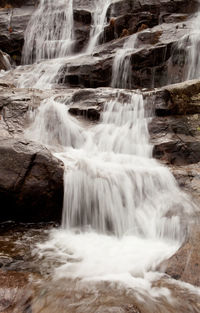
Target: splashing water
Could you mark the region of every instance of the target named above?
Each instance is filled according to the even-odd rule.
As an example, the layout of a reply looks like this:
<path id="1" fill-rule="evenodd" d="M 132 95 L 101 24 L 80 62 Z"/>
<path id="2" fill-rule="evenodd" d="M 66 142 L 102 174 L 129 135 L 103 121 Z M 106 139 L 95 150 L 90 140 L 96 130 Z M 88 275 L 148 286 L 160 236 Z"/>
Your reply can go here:
<path id="1" fill-rule="evenodd" d="M 58 0 L 55 2 L 51 0 L 41 0 L 36 10 L 32 16 L 27 27 L 25 34 L 25 42 L 23 50 L 22 63 L 26 64 L 30 64 L 43 59 L 48 59 L 66 56 L 72 52 L 73 40 L 73 0 L 64 1 L 66 0 Z"/>
<path id="2" fill-rule="evenodd" d="M 129 93 L 129 100 L 121 102 L 118 96 L 115 101 L 106 102 L 101 118 L 101 123 L 91 127 L 85 127 L 76 121 L 70 116 L 65 105 L 52 100 L 45 100 L 41 106 L 33 124 L 27 135 L 31 138 L 52 146 L 52 151 L 58 151 L 55 155 L 65 163 L 65 182 L 62 230 L 54 230 L 49 241 L 38 246 L 37 253 L 46 258 L 59 258 L 61 265 L 55 270 L 55 277 L 79 278 L 93 280 L 118 280 L 134 288 L 140 284 L 138 279 L 143 281 L 143 288 L 149 289 L 148 271 L 154 271 L 159 263 L 173 254 L 178 248 L 184 239 L 184 227 L 181 223 L 180 215 L 189 212 L 191 208 L 188 197 L 180 191 L 173 177 L 167 168 L 160 166 L 152 157 L 152 147 L 149 142 L 148 125 L 149 118 L 144 109 L 144 103 L 142 95 Z"/>

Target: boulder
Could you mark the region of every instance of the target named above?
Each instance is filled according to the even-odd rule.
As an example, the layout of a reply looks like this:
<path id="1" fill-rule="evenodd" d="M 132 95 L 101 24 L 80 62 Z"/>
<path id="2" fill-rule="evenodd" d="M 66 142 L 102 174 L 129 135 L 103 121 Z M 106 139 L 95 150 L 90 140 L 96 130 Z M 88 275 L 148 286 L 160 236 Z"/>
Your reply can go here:
<path id="1" fill-rule="evenodd" d="M 11 220 L 27 222 L 35 222 L 60 221 L 62 212 L 63 190 L 63 178 L 64 168 L 62 162 L 55 158 L 45 147 L 35 143 L 24 140 L 9 138 L 11 139 L 1 138 L 0 141 L 0 170 L 1 174 L 0 179 L 0 201 L 2 209 L 1 212 L 0 221 Z"/>

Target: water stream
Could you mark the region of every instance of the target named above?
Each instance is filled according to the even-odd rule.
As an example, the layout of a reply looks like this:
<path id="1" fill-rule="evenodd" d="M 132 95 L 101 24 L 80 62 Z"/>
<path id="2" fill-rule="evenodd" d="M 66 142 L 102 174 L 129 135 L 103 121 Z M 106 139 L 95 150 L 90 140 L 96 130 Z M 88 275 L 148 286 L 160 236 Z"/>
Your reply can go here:
<path id="1" fill-rule="evenodd" d="M 112 79 L 111 86 L 114 88 L 126 88 L 131 89 L 132 84 L 131 71 L 131 62 L 130 57 L 131 59 L 131 53 L 133 53 L 134 52 L 137 41 L 137 34 L 135 34 L 131 36 L 125 42 L 122 49 L 118 49 L 116 52 L 113 63 L 112 70 Z"/>
<path id="2" fill-rule="evenodd" d="M 170 292 L 165 288 L 153 288 L 151 283 L 163 276 L 156 270 L 160 263 L 174 254 L 183 242 L 187 231 L 187 227 L 181 218 L 184 214 L 190 214 L 195 208 L 191 203 L 189 198 L 180 190 L 173 176 L 166 167 L 162 166 L 152 158 L 152 145 L 149 139 L 148 125 L 153 114 L 145 109 L 146 104 L 141 93 L 128 91 L 126 100 L 120 99 L 120 91 L 115 91 L 116 95 L 115 99 L 106 102 L 99 122 L 95 124 L 85 124 L 70 115 L 68 111 L 70 101 L 69 97 L 61 101 L 52 97 L 43 101 L 35 114 L 31 125 L 26 131 L 26 136 L 47 146 L 55 156 L 63 161 L 65 166 L 64 183 L 64 198 L 62 222 L 61 228 L 50 231 L 49 240 L 37 245 L 34 252 L 40 259 L 54 260 L 56 265 L 53 271 L 53 279 L 66 279 L 81 280 L 85 282 L 119 282 L 124 286 L 148 295 L 156 300 L 157 295 L 165 297 L 170 303 Z M 27 28 L 25 42 L 23 58 L 24 63 L 31 63 L 45 59 L 42 70 L 48 65 L 44 76 L 38 76 L 38 68 L 42 63 L 35 63 L 35 72 L 31 70 L 34 78 L 40 84 L 43 80 L 42 88 L 51 88 L 51 76 L 63 63 L 63 57 L 70 58 L 72 53 L 73 41 L 72 1 L 60 1 L 41 0 L 41 1 Z M 129 54 L 135 47 L 137 36 L 133 35 L 117 53 L 113 66 L 112 87 L 129 88 L 130 84 L 129 70 L 130 66 Z M 103 10 L 101 1 L 95 2 L 94 27 L 91 31 L 91 39 L 87 49 L 87 53 L 92 53 L 105 24 L 106 14 L 110 1 L 103 3 Z M 25 86 L 27 77 L 25 73 L 20 84 Z"/>
<path id="3" fill-rule="evenodd" d="M 31 17 L 26 30 L 25 35 L 25 42 L 23 50 L 22 62 L 25 64 L 31 64 L 36 61 L 40 61 L 43 59 L 50 59 L 54 58 L 63 57 L 70 54 L 72 51 L 74 37 L 73 28 L 73 1 L 58 0 L 54 2 L 50 0 L 41 0 L 37 8 Z"/>
<path id="4" fill-rule="evenodd" d="M 92 54 L 93 51 L 95 46 L 97 45 L 101 35 L 103 31 L 106 24 L 106 15 L 109 7 L 113 0 L 105 0 L 102 7 L 102 1 L 100 0 L 94 0 L 94 3 L 93 22 L 90 34 L 90 38 L 88 46 L 86 51 L 87 51 L 88 54 Z"/>
<path id="5" fill-rule="evenodd" d="M 175 180 L 168 170 L 152 158 L 152 146 L 149 141 L 148 124 L 151 118 L 151 114 L 145 110 L 145 105 L 142 95 L 138 92 L 127 92 L 128 98 L 122 101 L 119 93 L 115 99 L 104 104 L 104 108 L 100 121 L 97 125 L 86 126 L 74 118 L 69 114 L 67 104 L 71 102 L 67 99 L 60 102 L 52 98 L 44 100 L 39 109 L 31 126 L 26 132 L 26 136 L 48 146 L 56 156 L 64 162 L 65 166 L 64 185 L 65 185 L 62 224 L 62 229 L 53 231 L 50 240 L 38 246 L 37 253 L 48 258 L 59 258 L 61 265 L 55 269 L 55 277 L 100 280 L 114 280 L 122 281 L 132 287 L 137 287 L 143 279 L 142 288 L 149 288 L 149 272 L 151 278 L 157 275 L 155 271 L 158 264 L 163 260 L 171 256 L 183 242 L 185 234 L 185 227 L 180 218 L 183 213 L 190 213 L 192 206 L 186 195 L 179 189 Z M 31 60 L 31 56 L 36 50 L 36 59 L 57 57 L 59 62 L 71 45 L 73 31 L 71 21 L 68 13 L 57 25 L 56 20 L 60 18 L 60 12 L 64 14 L 62 0 L 55 6 L 49 5 L 49 1 L 42 1 L 29 24 L 27 32 L 36 35 L 30 36 L 32 45 L 25 44 L 24 59 Z M 137 35 L 133 35 L 125 43 L 123 48 L 117 53 L 113 66 L 113 75 L 112 86 L 128 88 L 130 84 L 129 70 L 130 66 L 129 54 L 135 47 Z M 95 2 L 94 27 L 91 32 L 91 38 L 88 48 L 88 52 L 92 52 L 104 27 L 105 17 L 110 1 L 107 1 L 102 11 L 100 1 Z M 55 8 L 56 15 L 47 24 L 37 23 L 42 17 L 47 4 L 49 18 Z M 58 30 L 51 32 L 51 22 L 59 27 L 69 28 L 67 34 Z M 56 49 L 52 42 L 58 41 L 60 49 Z M 37 45 L 37 35 L 39 41 Z"/>
<path id="6" fill-rule="evenodd" d="M 180 216 L 184 213 L 189 213 L 191 209 L 190 201 L 185 194 L 181 192 L 169 170 L 159 164 L 152 157 L 152 147 L 149 142 L 148 125 L 149 117 L 144 108 L 143 95 L 130 92 L 128 101 L 120 101 L 119 97 L 105 104 L 100 123 L 95 126 L 86 127 L 68 114 L 66 105 L 51 99 L 45 100 L 41 105 L 32 126 L 27 131 L 27 137 L 49 146 L 53 151 L 58 150 L 55 155 L 65 163 L 65 184 L 62 229 L 51 232 L 51 240 L 38 246 L 38 253 L 47 258 L 58 257 L 62 265 L 55 270 L 55 278 L 77 278 L 97 280 L 117 280 L 122 281 L 132 287 L 136 287 L 142 278 L 144 289 L 149 287 L 148 273 L 154 271 L 159 263 L 173 254 L 184 240 L 185 228 L 181 222 Z M 151 274 L 150 279 L 159 273 Z"/>
<path id="7" fill-rule="evenodd" d="M 174 50 L 168 66 L 168 82 L 169 84 L 178 82 L 188 80 L 196 79 L 200 77 L 200 56 L 199 52 L 200 46 L 200 10 L 192 17 L 191 22 L 191 28 L 189 33 L 180 39 L 179 43 L 174 47 Z M 177 71 L 177 65 L 179 69 Z"/>

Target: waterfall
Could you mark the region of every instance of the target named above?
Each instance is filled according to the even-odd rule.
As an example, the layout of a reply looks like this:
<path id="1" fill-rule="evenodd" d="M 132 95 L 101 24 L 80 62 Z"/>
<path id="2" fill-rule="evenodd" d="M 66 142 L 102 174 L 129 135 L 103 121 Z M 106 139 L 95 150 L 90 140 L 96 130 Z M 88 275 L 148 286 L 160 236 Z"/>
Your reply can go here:
<path id="1" fill-rule="evenodd" d="M 53 85 L 57 83 L 59 79 L 59 69 L 63 66 L 71 59 L 72 62 L 80 57 L 81 54 L 73 55 L 74 33 L 73 6 L 73 0 L 59 0 L 55 3 L 51 0 L 40 0 L 40 2 L 29 22 L 25 34 L 25 41 L 22 53 L 22 64 L 30 64 L 37 62 L 33 67 L 29 67 L 26 71 L 18 80 L 17 86 L 21 88 L 28 87 L 33 87 L 41 89 L 45 88 L 51 89 Z M 102 4 L 101 0 L 95 0 L 93 4 L 93 23 L 91 29 L 89 42 L 85 52 L 82 54 L 92 54 L 96 45 L 97 45 L 106 23 L 106 17 L 107 11 L 112 0 L 106 0 L 102 9 Z"/>
<path id="2" fill-rule="evenodd" d="M 137 40 L 137 34 L 135 34 L 132 36 L 127 40 L 125 42 L 122 49 L 118 49 L 116 52 L 113 63 L 112 70 L 112 79 L 111 86 L 115 88 L 126 88 L 131 89 L 132 82 L 131 81 L 131 62 L 130 57 L 131 59 L 131 54 L 135 49 L 136 44 Z"/>
<path id="3" fill-rule="evenodd" d="M 89 54 L 91 54 L 98 43 L 98 42 L 106 24 L 106 16 L 109 6 L 112 2 L 112 0 L 105 0 L 102 7 L 102 1 L 100 0 L 94 0 L 93 22 L 92 27 L 90 33 L 90 38 L 88 46 L 86 52 Z"/>
<path id="4" fill-rule="evenodd" d="M 126 91 L 126 99 L 120 96 L 120 91 L 114 90 L 115 99 L 105 102 L 99 123 L 87 125 L 72 117 L 68 111 L 68 105 L 72 99 L 66 99 L 59 101 L 57 96 L 44 100 L 39 108 L 32 117 L 32 124 L 26 132 L 26 137 L 46 145 L 56 157 L 62 160 L 65 166 L 64 181 L 64 200 L 62 222 L 62 228 L 50 232 L 50 239 L 37 247 L 38 254 L 42 257 L 59 259 L 60 265 L 55 270 L 56 277 L 78 278 L 121 281 L 133 287 L 150 289 L 148 283 L 153 277 L 157 277 L 155 272 L 158 264 L 175 253 L 185 238 L 185 225 L 181 219 L 184 213 L 190 213 L 194 208 L 189 199 L 179 188 L 173 176 L 166 167 L 162 166 L 152 158 L 152 145 L 149 138 L 148 124 L 153 114 L 146 109 L 147 105 L 140 92 Z M 28 63 L 46 58 L 58 57 L 59 67 L 62 62 L 61 57 L 67 55 L 71 50 L 73 41 L 72 2 L 60 1 L 56 2 L 42 0 L 27 28 L 24 52 L 24 62 Z M 112 87 L 130 88 L 131 84 L 130 63 L 130 55 L 136 48 L 137 35 L 132 35 L 125 43 L 123 49 L 117 52 L 113 65 Z M 107 11 L 110 1 L 105 2 L 102 9 L 102 1 L 95 1 L 94 27 L 91 31 L 91 39 L 87 52 L 91 54 L 103 29 Z M 48 63 L 47 76 L 54 72 L 54 60 L 49 60 L 43 66 L 42 71 Z M 38 63 L 32 76 L 38 80 Z M 153 276 L 148 278 L 148 272 Z"/>
<path id="5" fill-rule="evenodd" d="M 31 18 L 28 24 L 25 34 L 25 41 L 23 50 L 22 63 L 26 64 L 30 64 L 36 61 L 39 61 L 43 59 L 50 59 L 54 58 L 63 57 L 71 53 L 73 45 L 73 0 L 58 0 L 55 2 L 51 0 L 41 0 L 37 8 Z"/>
<path id="6" fill-rule="evenodd" d="M 36 114 L 32 125 L 27 131 L 28 138 L 41 142 L 49 147 L 57 158 L 61 159 L 65 163 L 64 186 L 64 200 L 62 222 L 62 228 L 52 232 L 50 240 L 38 246 L 38 253 L 43 257 L 59 259 L 63 265 L 57 268 L 55 273 L 56 277 L 81 278 L 119 280 L 135 288 L 138 283 L 137 279 L 132 277 L 143 277 L 145 287 L 148 280 L 145 274 L 154 270 L 161 261 L 171 256 L 178 248 L 184 239 L 185 233 L 185 227 L 181 220 L 182 214 L 190 212 L 192 206 L 189 199 L 179 188 L 174 178 L 167 168 L 162 166 L 152 158 L 152 146 L 149 141 L 148 124 L 151 119 L 150 113 L 145 109 L 146 105 L 140 93 L 133 93 L 129 91 L 126 100 L 122 100 L 119 93 L 114 100 L 106 102 L 99 124 L 88 127 L 70 116 L 67 105 L 51 99 L 43 101 Z"/>
<path id="7" fill-rule="evenodd" d="M 191 45 L 188 52 L 188 64 L 189 64 L 186 80 L 198 78 L 200 77 L 200 52 L 199 54 L 200 46 L 200 11 L 195 18 L 193 23 L 192 32 L 190 35 L 190 39 Z"/>
<path id="8" fill-rule="evenodd" d="M 199 52 L 200 46 L 200 11 L 192 17 L 191 24 L 191 29 L 189 33 L 182 38 L 174 48 L 173 54 L 169 61 L 168 68 L 168 84 L 176 83 L 187 80 L 196 79 L 200 77 L 200 56 Z"/>

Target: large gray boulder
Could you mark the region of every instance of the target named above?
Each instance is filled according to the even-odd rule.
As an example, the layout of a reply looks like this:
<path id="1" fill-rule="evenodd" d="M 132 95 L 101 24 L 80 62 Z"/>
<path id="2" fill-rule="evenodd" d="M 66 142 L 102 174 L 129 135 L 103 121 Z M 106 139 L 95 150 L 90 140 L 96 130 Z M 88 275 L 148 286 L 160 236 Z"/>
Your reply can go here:
<path id="1" fill-rule="evenodd" d="M 57 221 L 61 221 L 63 194 L 63 176 L 64 168 L 62 162 L 57 159 L 44 147 L 38 144 L 24 140 L 9 138 L 11 139 L 1 138 L 0 141 L 0 198 L 1 208 L 0 221 L 13 220 L 23 222 L 36 222 Z"/>

